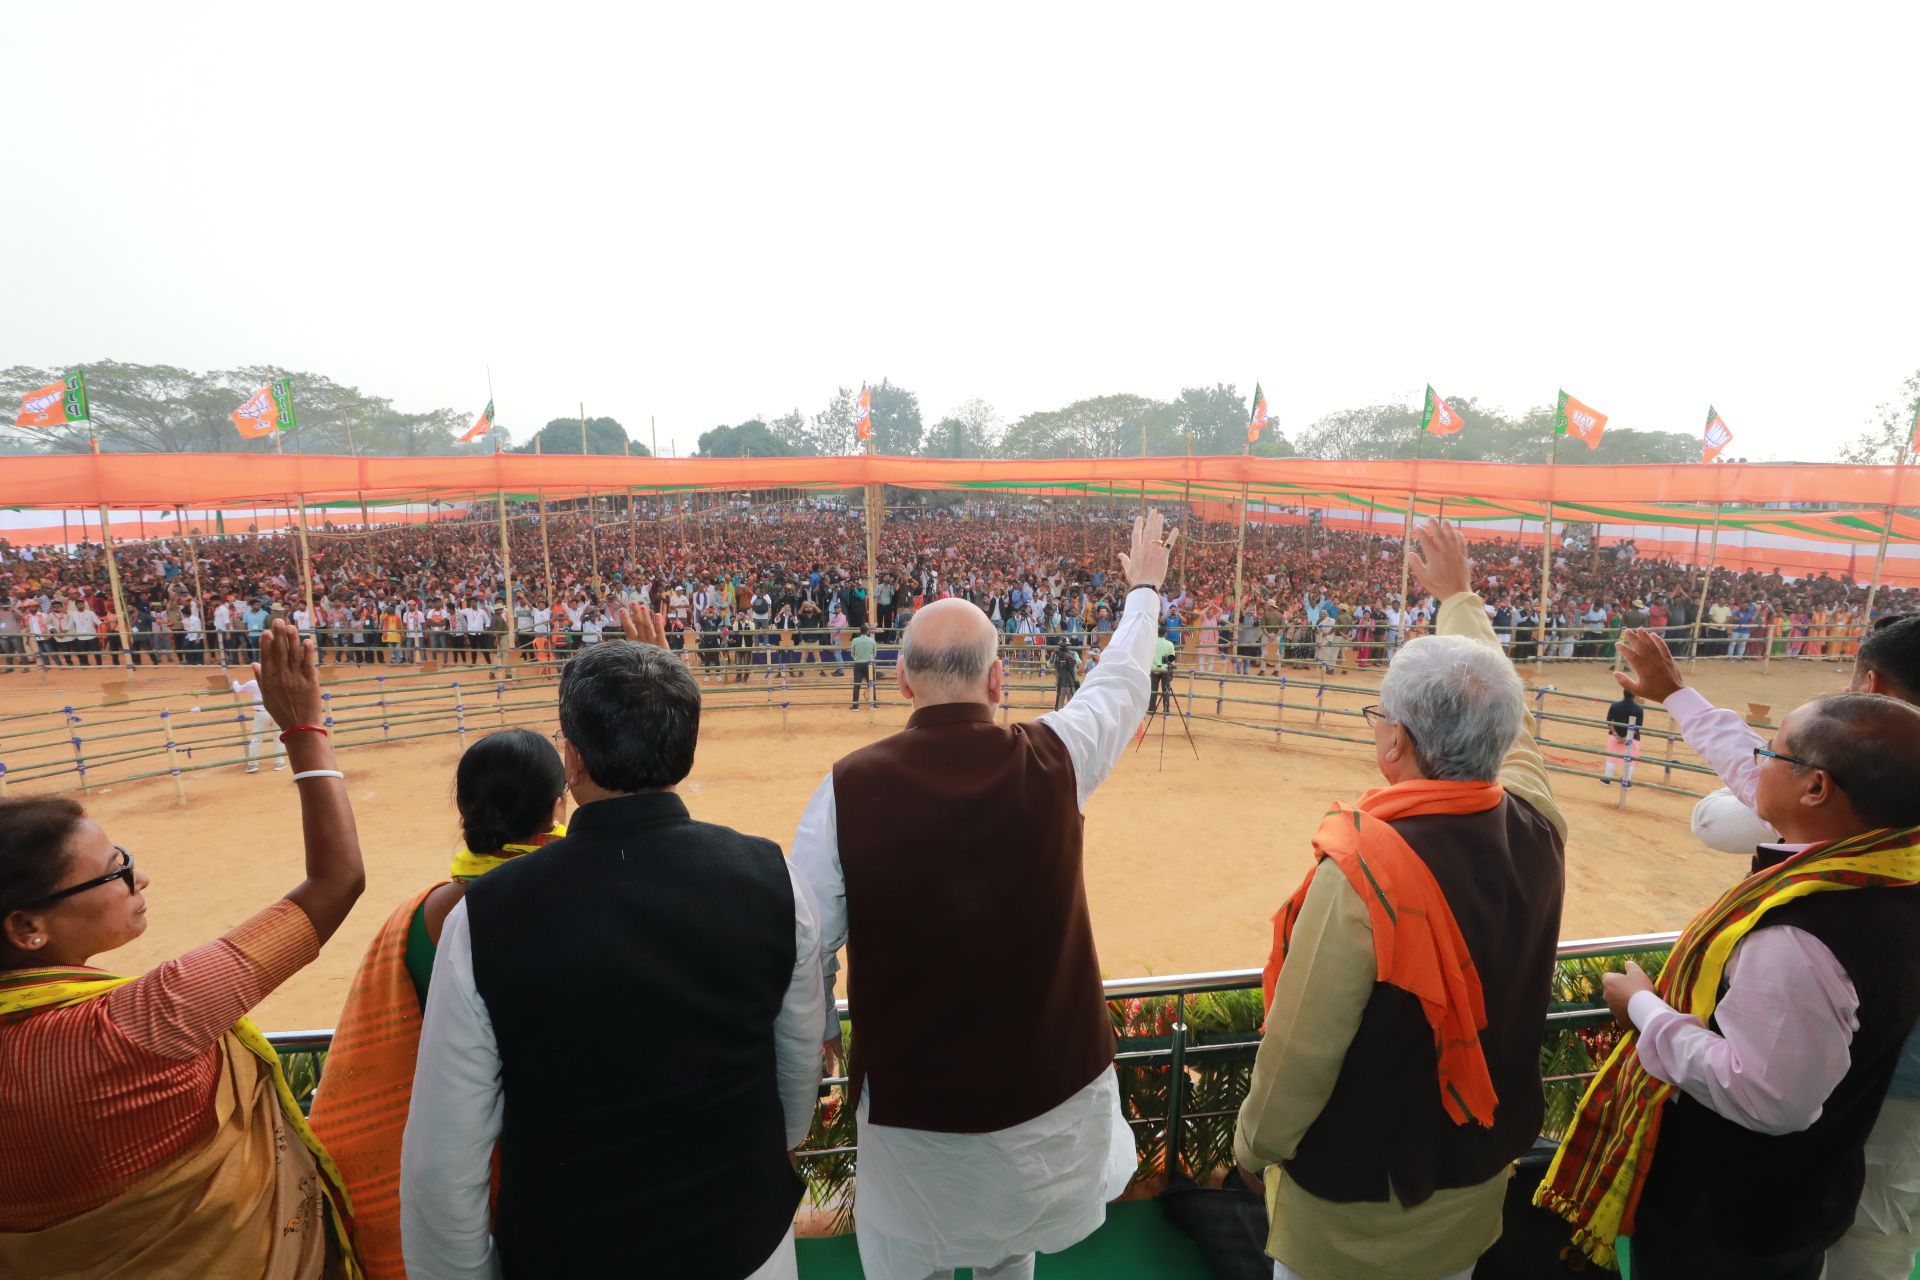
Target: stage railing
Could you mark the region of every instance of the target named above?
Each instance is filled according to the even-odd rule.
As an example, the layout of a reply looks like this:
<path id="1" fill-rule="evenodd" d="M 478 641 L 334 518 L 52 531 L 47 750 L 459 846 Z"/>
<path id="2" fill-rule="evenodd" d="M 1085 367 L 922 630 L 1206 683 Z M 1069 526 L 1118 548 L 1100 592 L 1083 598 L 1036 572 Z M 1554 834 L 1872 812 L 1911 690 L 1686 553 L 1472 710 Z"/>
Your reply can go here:
<path id="1" fill-rule="evenodd" d="M 1264 1023 L 1260 968 L 1108 980 L 1102 984 L 1119 1039 L 1115 1060 L 1124 1113 L 1135 1134 L 1138 1179 L 1184 1170 L 1201 1179 L 1232 1162 L 1232 1123 L 1246 1094 Z M 1655 975 L 1678 934 L 1672 932 L 1563 942 L 1557 949 L 1553 994 L 1542 1031 L 1542 1086 L 1547 1095 L 1547 1137 L 1558 1137 L 1601 1059 L 1617 1037 L 1601 993 L 1599 975 L 1634 958 Z M 858 1137 L 844 1076 L 828 1076 L 820 1086 L 821 1103 L 808 1138 L 797 1153 L 814 1208 L 844 1216 L 857 1167 Z M 304 1108 L 310 1106 L 315 1088 L 324 1088 L 324 1064 L 334 1036 L 331 1030 L 268 1032 Z M 843 1037 L 858 1034 L 842 999 Z"/>

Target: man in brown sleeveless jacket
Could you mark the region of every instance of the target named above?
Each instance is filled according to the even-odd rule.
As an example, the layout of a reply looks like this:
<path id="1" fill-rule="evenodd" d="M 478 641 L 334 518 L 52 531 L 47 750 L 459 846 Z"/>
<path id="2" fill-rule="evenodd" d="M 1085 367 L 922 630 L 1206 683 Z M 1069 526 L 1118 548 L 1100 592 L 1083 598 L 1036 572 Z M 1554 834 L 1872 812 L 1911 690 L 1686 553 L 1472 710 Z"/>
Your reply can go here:
<path id="1" fill-rule="evenodd" d="M 1112 1026 L 1104 1000 L 1082 873 L 1082 811 L 1142 719 L 1169 545 L 1158 512 L 1135 524 L 1130 554 L 1120 557 L 1130 588 L 1126 608 L 1097 669 L 1067 706 L 1031 722 L 995 725 L 1002 678 L 993 623 L 962 598 L 932 602 L 914 616 L 903 637 L 898 687 L 916 707 L 905 730 L 843 758 L 813 796 L 795 834 L 791 860 L 813 887 L 822 915 L 823 955 L 845 945 L 854 971 L 848 992 L 855 1032 L 848 1072 L 860 1122 L 859 1247 L 868 1280 L 943 1280 L 965 1266 L 982 1280 L 1031 1278 L 1035 1253 L 1062 1250 L 1094 1231 L 1135 1167 L 1133 1139 L 1119 1111 Z M 837 1053 L 841 1030 L 830 1001 L 835 963 L 829 960 L 827 1045 Z"/>
<path id="2" fill-rule="evenodd" d="M 1564 820 L 1553 800 L 1544 761 L 1531 737 L 1521 681 L 1500 649 L 1480 597 L 1470 591 L 1466 540 L 1456 529 L 1437 523 L 1424 529 L 1413 566 L 1440 604 L 1435 635 L 1412 640 L 1397 651 L 1381 687 L 1381 706 L 1368 709 L 1380 771 L 1388 784 L 1331 813 L 1314 840 L 1321 857 L 1296 899 L 1282 907 L 1264 1036 L 1235 1133 L 1236 1157 L 1250 1182 L 1263 1177 L 1272 1213 L 1268 1247 L 1278 1280 L 1463 1280 L 1498 1236 L 1510 1163 L 1533 1145 L 1544 1113 L 1537 1058 L 1554 963 L 1564 885 Z M 1479 1000 L 1460 1001 L 1458 1034 L 1442 1034 L 1430 1002 L 1469 987 Z M 1404 958 L 1423 953 L 1441 956 L 1424 975 Z M 1358 833 L 1361 859 L 1352 861 L 1341 837 Z"/>

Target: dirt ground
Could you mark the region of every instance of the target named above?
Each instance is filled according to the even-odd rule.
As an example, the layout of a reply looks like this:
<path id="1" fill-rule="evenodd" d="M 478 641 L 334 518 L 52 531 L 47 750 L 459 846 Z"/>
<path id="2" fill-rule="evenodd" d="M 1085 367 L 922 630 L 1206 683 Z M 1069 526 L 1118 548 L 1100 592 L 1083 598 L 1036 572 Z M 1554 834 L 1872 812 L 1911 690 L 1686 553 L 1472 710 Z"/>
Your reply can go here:
<path id="1" fill-rule="evenodd" d="M 1196 721 L 1197 761 L 1174 721 L 1163 746 L 1159 722 L 1095 795 L 1086 812 L 1086 873 L 1100 954 L 1109 977 L 1257 967 L 1269 950 L 1271 914 L 1310 867 L 1309 838 L 1328 802 L 1379 784 L 1369 747 L 1290 736 Z M 237 766 L 187 775 L 184 808 L 166 777 L 96 789 L 84 802 L 152 878 L 148 932 L 138 942 L 96 963 L 135 972 L 205 941 L 267 904 L 302 878 L 297 796 L 285 773 L 243 774 Z M 342 752 L 368 869 L 368 893 L 318 960 L 269 998 L 254 1015 L 264 1029 L 300 1029 L 333 1026 L 350 975 L 373 932 L 399 900 L 442 877 L 460 841 L 449 792 L 459 743 L 450 735 L 407 743 L 351 747 Z M 1691 799 L 1638 786 L 1620 811 L 1618 791 L 1588 777 L 1554 776 L 1570 828 L 1564 938 L 1586 938 L 1677 928 L 1741 873 L 1744 860 L 1705 849 L 1689 833 Z M 846 680 L 825 678 L 824 706 L 794 708 L 783 730 L 779 710 L 724 705 L 742 696 L 712 686 L 695 770 L 680 789 L 694 815 L 788 844 L 804 803 L 838 756 L 904 725 L 905 707 L 882 707 L 874 718 L 845 710 Z M 1806 698 L 1844 686 L 1848 673 L 1834 664 L 1776 660 L 1764 674 L 1759 663 L 1702 662 L 1691 682 L 1720 706 L 1770 705 L 1773 723 Z M 64 670 L 39 685 L 35 676 L 0 676 L 0 716 L 66 705 L 98 705 L 100 681 L 125 673 Z M 1538 681 L 1566 691 L 1611 695 L 1612 681 L 1603 669 L 1550 664 Z M 141 693 L 178 687 L 182 706 L 200 699 L 201 671 L 142 673 Z M 1598 746 L 1598 731 L 1556 729 L 1553 736 Z M 1591 758 L 1549 750 L 1555 761 L 1592 768 Z M 1370 698 L 1327 694 L 1326 706 L 1356 706 Z M 1345 684 L 1376 685 L 1373 672 L 1340 677 Z M 1312 714 L 1289 710 L 1287 724 L 1309 728 Z M 1196 683 L 1196 711 L 1208 710 L 1204 678 Z M 1244 707 L 1242 717 L 1270 721 L 1273 712 Z M 1329 730 L 1355 733 L 1328 716 Z M 1649 728 L 1669 723 L 1655 711 Z M 1710 779 L 1685 780 L 1703 791 Z"/>

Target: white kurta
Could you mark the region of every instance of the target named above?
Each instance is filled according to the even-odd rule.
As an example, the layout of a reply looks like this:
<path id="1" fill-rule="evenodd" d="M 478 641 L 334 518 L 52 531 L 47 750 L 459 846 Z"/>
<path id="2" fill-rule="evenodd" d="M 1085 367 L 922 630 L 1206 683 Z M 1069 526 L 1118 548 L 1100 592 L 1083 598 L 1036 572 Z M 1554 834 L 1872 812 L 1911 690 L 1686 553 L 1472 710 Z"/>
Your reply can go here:
<path id="1" fill-rule="evenodd" d="M 498 1047 L 487 1008 L 475 985 L 465 899 L 447 915 L 435 958 L 401 1157 L 401 1232 L 407 1270 L 412 1280 L 493 1280 L 501 1272 L 489 1228 L 490 1159 L 502 1127 L 505 1104 Z M 799 1147 L 811 1127 L 821 1075 L 817 1031 L 821 1017 L 817 915 L 805 883 L 789 863 L 793 886 L 796 956 L 789 987 L 774 1026 L 775 1063 L 789 1149 Z M 794 1275 L 791 1233 L 765 1265 L 747 1280 L 777 1280 Z M 638 1004 L 629 1008 L 610 1007 L 609 1016 L 646 1017 Z"/>
<path id="2" fill-rule="evenodd" d="M 1016 1255 L 1064 1250 L 1103 1224 L 1105 1203 L 1121 1193 L 1136 1166 L 1134 1141 L 1120 1110 L 1116 1077 L 1109 1067 L 1072 1097 L 1038 1118 L 988 1134 L 953 1134 L 871 1124 L 865 1119 L 874 1082 L 862 1085 L 856 1219 L 863 1268 L 869 1280 L 920 1280 L 950 1268 L 992 1266 Z M 1157 591 L 1140 587 L 1129 594 L 1122 620 L 1085 683 L 1064 708 L 1040 717 L 1064 742 L 1074 767 L 1079 808 L 1116 765 L 1145 713 L 1160 601 Z M 829 1013 L 822 1037 L 829 1041 L 840 1032 L 830 997 L 848 927 L 844 878 L 839 856 L 833 780 L 829 774 L 809 801 L 793 840 L 792 863 L 810 883 L 819 908 Z"/>

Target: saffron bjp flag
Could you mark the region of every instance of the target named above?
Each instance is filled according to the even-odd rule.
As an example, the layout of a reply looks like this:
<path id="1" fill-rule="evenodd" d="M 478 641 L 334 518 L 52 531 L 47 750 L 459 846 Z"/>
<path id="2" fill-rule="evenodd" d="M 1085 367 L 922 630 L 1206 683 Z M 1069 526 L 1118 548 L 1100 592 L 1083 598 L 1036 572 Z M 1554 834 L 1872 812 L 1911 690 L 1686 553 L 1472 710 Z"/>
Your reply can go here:
<path id="1" fill-rule="evenodd" d="M 1268 404 L 1260 384 L 1256 383 L 1247 439 L 1250 444 L 1256 442 L 1261 432 L 1268 426 Z"/>
<path id="2" fill-rule="evenodd" d="M 291 431 L 297 427 L 290 380 L 280 380 L 257 392 L 230 414 L 242 438 L 257 438 L 271 434 L 275 431 Z"/>
<path id="3" fill-rule="evenodd" d="M 855 420 L 856 433 L 859 440 L 866 441 L 872 437 L 871 410 L 871 390 L 863 384 L 859 397 Z"/>
<path id="4" fill-rule="evenodd" d="M 1422 430 L 1437 436 L 1445 436 L 1459 432 L 1464 424 L 1458 413 L 1451 408 L 1444 399 L 1437 394 L 1432 386 L 1428 384 L 1421 425 Z"/>
<path id="5" fill-rule="evenodd" d="M 1591 450 L 1597 448 L 1609 418 L 1560 390 L 1555 418 L 1555 433 L 1559 435 L 1572 435 L 1584 441 Z"/>
<path id="6" fill-rule="evenodd" d="M 1910 452 L 1920 452 L 1920 402 L 1916 402 L 1914 429 L 1909 441 L 1908 448 Z"/>
<path id="7" fill-rule="evenodd" d="M 495 411 L 493 403 L 490 399 L 485 409 L 472 427 L 458 439 L 460 443 L 470 442 L 490 432 L 494 424 Z"/>
<path id="8" fill-rule="evenodd" d="M 62 380 L 45 386 L 25 395 L 16 418 L 16 426 L 43 427 L 90 419 L 90 407 L 83 371 L 76 370 Z"/>
<path id="9" fill-rule="evenodd" d="M 1704 430 L 1702 450 L 1702 463 L 1711 463 L 1733 438 L 1730 429 L 1714 408 L 1710 406 L 1708 419 Z"/>

